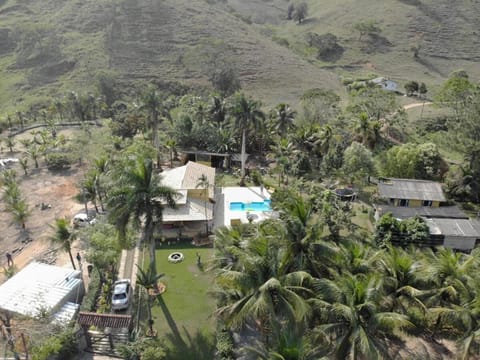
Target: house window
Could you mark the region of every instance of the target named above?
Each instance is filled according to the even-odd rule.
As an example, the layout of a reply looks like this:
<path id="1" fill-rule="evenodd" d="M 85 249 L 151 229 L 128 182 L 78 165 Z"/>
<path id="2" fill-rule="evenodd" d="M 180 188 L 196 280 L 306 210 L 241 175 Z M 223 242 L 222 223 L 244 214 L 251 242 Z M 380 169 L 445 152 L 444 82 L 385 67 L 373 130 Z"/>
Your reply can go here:
<path id="1" fill-rule="evenodd" d="M 432 201 L 428 200 L 424 200 L 422 204 L 422 206 L 427 207 L 431 207 L 432 205 Z"/>
<path id="2" fill-rule="evenodd" d="M 403 207 L 408 207 L 409 203 L 409 200 L 407 199 L 399 199 L 398 204 L 398 206 Z"/>

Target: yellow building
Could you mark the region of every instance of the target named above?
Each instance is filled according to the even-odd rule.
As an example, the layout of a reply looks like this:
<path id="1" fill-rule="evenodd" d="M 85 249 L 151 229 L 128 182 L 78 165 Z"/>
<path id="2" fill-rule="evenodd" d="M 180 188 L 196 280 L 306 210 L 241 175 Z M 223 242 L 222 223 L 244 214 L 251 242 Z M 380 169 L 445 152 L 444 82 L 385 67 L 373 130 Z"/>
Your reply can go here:
<path id="1" fill-rule="evenodd" d="M 378 189 L 379 197 L 387 201 L 388 204 L 392 206 L 405 207 L 439 207 L 441 203 L 446 201 L 446 198 L 443 192 L 441 184 L 437 182 L 423 180 L 409 179 L 400 179 L 392 178 L 390 179 L 381 179 L 378 183 Z"/>

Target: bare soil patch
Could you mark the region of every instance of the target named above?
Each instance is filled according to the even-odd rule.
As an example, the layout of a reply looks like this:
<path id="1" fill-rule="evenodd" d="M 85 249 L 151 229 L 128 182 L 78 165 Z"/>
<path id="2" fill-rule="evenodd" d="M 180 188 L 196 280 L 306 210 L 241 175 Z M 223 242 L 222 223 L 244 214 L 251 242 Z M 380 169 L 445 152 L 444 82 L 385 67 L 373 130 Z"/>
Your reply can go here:
<path id="1" fill-rule="evenodd" d="M 17 225 L 13 223 L 11 214 L 5 210 L 4 206 L 0 206 L 0 227 L 2 231 L 0 235 L 0 267 L 6 266 L 6 251 L 12 253 L 15 266 L 17 271 L 32 261 L 41 261 L 62 266 L 69 266 L 70 262 L 68 254 L 54 246 L 50 240 L 53 233 L 52 226 L 57 218 L 64 218 L 71 219 L 73 215 L 83 209 L 83 204 L 79 203 L 75 198 L 78 192 L 77 184 L 83 176 L 83 168 L 76 166 L 60 172 L 51 172 L 47 168 L 31 169 L 27 177 L 17 164 L 14 168 L 17 172 L 22 195 L 28 203 L 31 213 L 26 223 L 26 230 L 24 231 Z M 72 250 L 73 254 L 81 250 L 79 242 L 75 242 Z M 48 204 L 49 208 L 42 210 L 41 203 Z M 0 283 L 6 279 L 3 273 L 0 277 Z"/>

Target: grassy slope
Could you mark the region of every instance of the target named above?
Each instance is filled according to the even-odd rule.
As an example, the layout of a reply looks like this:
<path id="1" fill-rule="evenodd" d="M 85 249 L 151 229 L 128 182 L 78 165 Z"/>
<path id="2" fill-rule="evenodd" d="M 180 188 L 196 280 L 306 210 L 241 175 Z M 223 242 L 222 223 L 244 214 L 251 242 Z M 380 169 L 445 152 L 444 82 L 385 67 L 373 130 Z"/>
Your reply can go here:
<path id="1" fill-rule="evenodd" d="M 0 4 L 0 30 L 9 28 L 13 42 L 15 29 L 28 24 L 46 24 L 57 33 L 62 54 L 57 62 L 68 61 L 74 65 L 69 69 L 55 68 L 53 72 L 50 66 L 57 65 L 54 60 L 44 63 L 40 60 L 27 67 L 17 67 L 13 43 L 9 49 L 0 49 L 0 113 L 11 112 L 19 105 L 51 96 L 60 96 L 69 90 L 92 91 L 94 74 L 103 69 L 115 70 L 125 81 L 156 79 L 166 81 L 176 80 L 186 84 L 208 85 L 207 72 L 202 64 L 205 56 L 221 49 L 224 57 L 238 69 L 245 90 L 270 104 L 286 101 L 294 104 L 305 89 L 316 87 L 323 87 L 342 92 L 336 75 L 355 76 L 371 72 L 404 82 L 409 79 L 425 81 L 432 90 L 453 70 L 464 67 L 476 79 L 480 76 L 480 69 L 474 62 L 480 58 L 479 39 L 475 32 L 480 4 L 466 0 L 453 1 L 445 0 L 362 0 L 361 7 L 356 0 L 309 0 L 310 15 L 306 22 L 300 26 L 284 19 L 288 2 L 284 0 L 230 0 L 226 1 L 202 0 L 165 0 L 159 1 L 137 0 L 2 0 Z M 316 61 L 314 51 L 305 47 L 305 34 L 310 31 L 321 33 L 331 32 L 338 36 L 345 51 L 342 57 L 335 62 Z M 391 43 L 373 51 L 365 50 L 366 45 L 352 29 L 352 24 L 365 19 L 377 20 L 382 30 L 382 41 Z M 421 45 L 420 60 L 413 59 L 410 47 L 418 41 Z M 289 41 L 288 48 L 277 43 L 280 37 Z"/>
<path id="2" fill-rule="evenodd" d="M 476 32 L 478 15 L 480 14 L 480 4 L 464 0 L 457 1 L 421 0 L 387 0 L 380 2 L 376 0 L 362 0 L 361 5 L 355 0 L 308 0 L 310 16 L 302 26 L 285 20 L 277 20 L 266 26 L 271 29 L 273 36 L 287 39 L 294 51 L 315 62 L 318 66 L 334 70 L 340 74 L 347 76 L 374 73 L 392 78 L 401 82 L 412 79 L 423 81 L 432 88 L 440 84 L 451 71 L 464 68 L 477 80 L 480 76 L 480 69 L 476 63 L 480 56 L 478 45 L 480 41 Z M 335 62 L 323 62 L 315 60 L 315 54 L 305 46 L 305 36 L 307 32 L 325 33 L 330 32 L 336 35 L 345 49 L 342 58 Z M 377 51 L 369 51 L 365 36 L 361 42 L 352 28 L 353 24 L 365 20 L 375 20 L 382 30 L 380 35 L 386 40 Z M 242 2 L 238 0 L 229 0 L 229 4 L 245 16 L 252 13 L 253 7 L 260 0 L 250 0 Z M 285 9 L 283 14 L 278 12 L 279 8 L 286 9 L 287 3 L 280 0 L 263 2 L 263 7 L 270 6 L 272 12 L 277 12 L 278 17 L 285 16 Z M 418 43 L 421 47 L 419 60 L 414 59 L 410 50 L 411 46 Z M 258 19 L 258 15 L 251 20 Z"/>

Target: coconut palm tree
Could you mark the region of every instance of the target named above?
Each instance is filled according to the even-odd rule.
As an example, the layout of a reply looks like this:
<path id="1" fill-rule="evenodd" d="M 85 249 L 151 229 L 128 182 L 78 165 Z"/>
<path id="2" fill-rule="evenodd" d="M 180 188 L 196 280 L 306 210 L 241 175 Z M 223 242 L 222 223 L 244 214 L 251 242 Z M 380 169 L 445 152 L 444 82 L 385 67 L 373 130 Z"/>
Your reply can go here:
<path id="1" fill-rule="evenodd" d="M 325 341 L 309 331 L 303 323 L 291 323 L 279 324 L 274 328 L 271 338 L 270 345 L 257 341 L 254 346 L 243 347 L 242 351 L 247 354 L 252 354 L 257 360 L 317 360 L 324 357 L 327 353 L 328 346 Z"/>
<path id="2" fill-rule="evenodd" d="M 274 128 L 277 132 L 280 137 L 284 138 L 288 132 L 294 128 L 294 124 L 296 113 L 289 105 L 284 103 L 279 103 L 273 110 L 271 114 L 272 119 L 274 126 Z"/>
<path id="3" fill-rule="evenodd" d="M 209 190 L 211 186 L 210 182 L 205 174 L 202 174 L 200 178 L 197 179 L 197 181 L 196 188 L 200 188 L 203 189 L 203 194 L 202 196 L 204 200 L 205 223 L 205 233 L 207 237 L 209 233 L 208 224 L 208 214 L 207 203 L 209 200 Z"/>
<path id="4" fill-rule="evenodd" d="M 136 160 L 121 169 L 120 174 L 113 189 L 109 194 L 108 204 L 110 220 L 116 225 L 121 237 L 124 240 L 127 227 L 130 222 L 139 227 L 141 222 L 143 222 L 143 240 L 145 244 L 149 244 L 150 264 L 152 271 L 156 272 L 156 261 L 154 231 L 157 227 L 161 229 L 162 223 L 162 215 L 165 206 L 171 207 L 175 207 L 175 199 L 177 192 L 170 188 L 161 184 L 161 178 L 154 173 L 152 159 L 148 158 L 137 158 Z"/>
<path id="5" fill-rule="evenodd" d="M 36 170 L 39 166 L 38 159 L 40 155 L 40 151 L 39 147 L 35 144 L 31 144 L 28 149 L 27 152 L 27 154 L 31 157 L 34 162 Z"/>
<path id="6" fill-rule="evenodd" d="M 19 159 L 19 162 L 21 166 L 24 171 L 25 176 L 29 175 L 27 171 L 29 166 L 28 162 L 28 158 L 24 157 Z"/>
<path id="7" fill-rule="evenodd" d="M 269 158 L 276 161 L 276 166 L 278 170 L 279 182 L 279 188 L 282 183 L 288 183 L 288 174 L 291 170 L 293 157 L 298 151 L 294 148 L 294 144 L 287 139 L 283 138 L 276 138 L 275 142 L 270 146 L 270 153 L 266 156 Z"/>
<path id="8" fill-rule="evenodd" d="M 316 276 L 320 276 L 321 271 L 319 265 L 323 267 L 324 265 L 328 264 L 328 258 L 333 258 L 335 250 L 329 245 L 319 241 L 323 226 L 315 220 L 315 216 L 313 203 L 299 194 L 286 190 L 278 192 L 274 205 L 275 209 L 281 209 L 280 214 L 282 225 L 278 224 L 276 232 L 279 237 L 285 239 L 285 249 L 281 264 L 283 272 L 298 271 L 307 271 Z"/>
<path id="9" fill-rule="evenodd" d="M 177 143 L 174 139 L 170 139 L 166 141 L 166 147 L 168 148 L 170 155 L 170 167 L 173 168 L 173 165 L 174 157 L 176 153 L 176 149 Z"/>
<path id="10" fill-rule="evenodd" d="M 26 221 L 30 215 L 31 214 L 31 210 L 30 210 L 28 205 L 25 200 L 21 199 L 7 207 L 11 212 L 16 223 L 21 226 L 22 231 L 25 231 L 26 227 Z"/>
<path id="11" fill-rule="evenodd" d="M 422 252 L 422 260 L 417 270 L 419 281 L 423 282 L 424 287 L 431 289 L 427 294 L 426 304 L 431 307 L 436 306 L 447 306 L 452 303 L 459 305 L 462 298 L 468 295 L 469 290 L 467 284 L 470 280 L 472 275 L 476 269 L 476 258 L 472 256 L 455 251 L 449 248 L 442 248 L 437 251 L 429 249 Z"/>
<path id="12" fill-rule="evenodd" d="M 309 287 L 312 278 L 308 273 L 300 271 L 283 274 L 280 267 L 281 249 L 278 242 L 266 236 L 260 234 L 249 240 L 248 244 L 242 245 L 244 252 L 238 255 L 242 257 L 235 269 L 222 268 L 218 271 L 216 279 L 219 289 L 217 293 L 220 305 L 216 312 L 227 324 L 235 328 L 240 328 L 247 324 L 255 324 L 265 337 L 271 332 L 277 321 L 303 321 L 309 312 L 309 307 L 305 299 L 310 293 Z"/>
<path id="13" fill-rule="evenodd" d="M 260 103 L 246 97 L 243 93 L 239 93 L 234 97 L 232 110 L 232 114 L 235 119 L 235 126 L 241 134 L 241 184 L 244 185 L 245 181 L 246 145 L 246 133 L 249 128 L 257 123 L 261 119 L 265 119 L 265 115 L 260 109 Z"/>
<path id="14" fill-rule="evenodd" d="M 388 339 L 402 337 L 401 330 L 412 326 L 405 315 L 389 312 L 382 312 L 380 304 L 382 295 L 380 282 L 372 275 L 353 275 L 346 272 L 331 279 L 322 279 L 317 282 L 318 300 L 311 302 L 320 315 L 318 330 L 324 333 L 326 337 L 331 339 L 332 347 L 332 354 L 335 359 L 371 359 L 390 358 L 388 344 Z"/>
<path id="15" fill-rule="evenodd" d="M 151 85 L 145 91 L 142 95 L 142 104 L 140 108 L 146 110 L 149 114 L 149 126 L 152 132 L 152 143 L 156 150 L 157 154 L 157 168 L 161 168 L 160 163 L 161 162 L 160 155 L 160 146 L 158 134 L 158 129 L 160 117 L 165 116 L 168 111 L 163 105 L 162 99 L 155 86 Z"/>
<path id="16" fill-rule="evenodd" d="M 210 115 L 213 121 L 216 122 L 217 126 L 219 126 L 224 122 L 227 115 L 227 106 L 225 100 L 221 97 L 213 95 L 211 98 L 211 102 L 209 110 Z"/>
<path id="17" fill-rule="evenodd" d="M 87 174 L 82 184 L 82 194 L 85 203 L 86 213 L 88 216 L 88 208 L 87 203 L 92 202 L 94 206 L 96 212 L 98 215 L 99 211 L 97 204 L 97 200 L 98 194 L 97 190 L 96 181 L 97 176 L 95 171 L 94 171 Z"/>
<path id="18" fill-rule="evenodd" d="M 15 144 L 15 139 L 11 136 L 9 136 L 5 138 L 6 145 L 9 149 L 10 153 L 13 153 Z"/>
<path id="19" fill-rule="evenodd" d="M 149 316 L 148 322 L 149 326 L 150 334 L 154 334 L 153 327 L 153 323 L 151 309 L 151 297 L 148 291 L 157 289 L 158 280 L 164 276 L 164 274 L 156 274 L 156 271 L 150 267 L 144 270 L 139 266 L 137 264 L 138 271 L 136 277 L 136 284 L 140 286 L 145 290 L 147 296 L 148 318 Z"/>
<path id="20" fill-rule="evenodd" d="M 107 156 L 102 155 L 94 160 L 94 164 L 95 184 L 96 191 L 102 211 L 104 211 L 104 203 L 103 199 L 104 195 L 101 181 L 103 176 L 107 173 L 109 164 Z"/>
<path id="21" fill-rule="evenodd" d="M 385 294 L 383 301 L 383 307 L 389 311 L 394 311 L 406 314 L 411 306 L 416 306 L 425 312 L 426 307 L 421 300 L 421 296 L 425 293 L 419 287 L 419 282 L 417 277 L 418 263 L 415 259 L 415 253 L 412 251 L 407 251 L 390 245 L 386 249 L 382 250 L 371 256 L 370 262 L 375 270 L 381 275 L 383 283 L 382 287 Z"/>
<path id="22" fill-rule="evenodd" d="M 51 239 L 52 242 L 58 245 L 66 252 L 67 252 L 70 258 L 73 269 L 76 269 L 75 263 L 71 251 L 71 247 L 73 242 L 75 238 L 74 234 L 69 230 L 69 225 L 68 221 L 64 218 L 59 218 L 55 220 L 55 225 L 51 226 L 55 232 Z"/>

